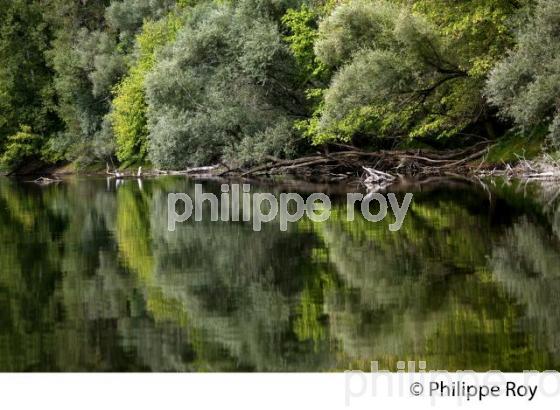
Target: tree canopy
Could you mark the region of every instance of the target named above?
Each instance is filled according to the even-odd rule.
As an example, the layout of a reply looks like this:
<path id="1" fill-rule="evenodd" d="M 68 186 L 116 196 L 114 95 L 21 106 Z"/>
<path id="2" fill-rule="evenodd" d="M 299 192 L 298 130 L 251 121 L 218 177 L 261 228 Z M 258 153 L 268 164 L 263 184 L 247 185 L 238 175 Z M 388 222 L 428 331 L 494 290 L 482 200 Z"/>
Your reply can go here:
<path id="1" fill-rule="evenodd" d="M 481 138 L 496 138 L 512 129 L 521 134 L 544 124 L 553 140 L 560 136 L 558 61 L 560 53 L 557 29 L 560 19 L 555 0 L 474 0 L 459 2 L 448 0 L 179 0 L 113 0 L 77 2 L 69 0 L 0 0 L 0 151 L 3 167 L 13 168 L 28 160 L 39 159 L 47 162 L 74 161 L 84 165 L 111 160 L 126 165 L 149 162 L 164 168 L 221 162 L 240 165 L 260 162 L 271 156 L 285 158 L 316 149 L 312 146 L 346 141 L 368 149 L 415 145 L 460 146 Z"/>

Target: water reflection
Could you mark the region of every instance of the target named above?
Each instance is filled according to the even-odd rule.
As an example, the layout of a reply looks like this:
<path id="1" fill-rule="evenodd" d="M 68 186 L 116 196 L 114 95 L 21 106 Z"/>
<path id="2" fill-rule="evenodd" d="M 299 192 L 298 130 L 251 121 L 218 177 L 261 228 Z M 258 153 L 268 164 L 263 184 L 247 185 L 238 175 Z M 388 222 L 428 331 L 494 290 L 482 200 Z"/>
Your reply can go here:
<path id="1" fill-rule="evenodd" d="M 319 224 L 304 219 L 282 233 L 276 224 L 264 224 L 261 232 L 253 232 L 248 222 L 186 222 L 174 232 L 167 232 L 167 192 L 193 192 L 194 182 L 171 177 L 152 180 L 115 182 L 102 179 L 71 179 L 56 185 L 45 186 L 0 179 L 0 371 L 329 371 L 353 368 L 368 369 L 373 359 L 394 371 L 397 360 L 427 360 L 428 368 L 488 370 L 560 369 L 560 338 L 558 296 L 560 292 L 560 214 L 554 189 L 544 186 L 498 183 L 476 184 L 446 180 L 397 187 L 393 190 L 416 193 L 401 231 L 389 232 L 387 223 L 371 223 L 361 218 L 347 223 L 344 197 L 336 198 L 349 187 L 321 186 L 335 197 L 330 220 Z M 316 190 L 312 185 L 260 185 L 262 191 Z M 219 192 L 219 183 L 208 181 L 203 189 Z"/>

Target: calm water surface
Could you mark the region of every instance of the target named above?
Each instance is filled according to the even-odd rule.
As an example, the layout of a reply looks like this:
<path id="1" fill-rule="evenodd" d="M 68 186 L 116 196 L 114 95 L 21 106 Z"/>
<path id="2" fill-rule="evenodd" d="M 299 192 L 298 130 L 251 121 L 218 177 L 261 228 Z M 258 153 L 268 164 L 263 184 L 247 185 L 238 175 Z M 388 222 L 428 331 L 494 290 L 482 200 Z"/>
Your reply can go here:
<path id="1" fill-rule="evenodd" d="M 119 185 L 101 178 L 74 178 L 47 186 L 0 178 L 0 371 L 340 371 L 348 369 L 368 369 L 372 360 L 380 361 L 380 367 L 395 370 L 397 360 L 426 360 L 428 369 L 458 369 L 518 371 L 526 369 L 560 369 L 560 207 L 556 207 L 558 188 L 488 180 L 486 186 L 453 180 L 396 187 L 392 190 L 413 192 L 415 196 L 401 231 L 389 232 L 386 223 L 371 223 L 360 217 L 347 223 L 343 186 L 318 187 L 333 196 L 332 218 L 322 224 L 303 220 L 281 233 L 277 223 L 264 224 L 262 232 L 253 232 L 250 224 L 238 222 L 186 222 L 174 232 L 167 232 L 167 192 L 193 192 L 195 183 L 179 176 L 141 181 L 129 180 Z M 315 191 L 315 186 L 252 185 L 264 191 Z M 204 190 L 219 192 L 218 182 L 204 182 Z"/>

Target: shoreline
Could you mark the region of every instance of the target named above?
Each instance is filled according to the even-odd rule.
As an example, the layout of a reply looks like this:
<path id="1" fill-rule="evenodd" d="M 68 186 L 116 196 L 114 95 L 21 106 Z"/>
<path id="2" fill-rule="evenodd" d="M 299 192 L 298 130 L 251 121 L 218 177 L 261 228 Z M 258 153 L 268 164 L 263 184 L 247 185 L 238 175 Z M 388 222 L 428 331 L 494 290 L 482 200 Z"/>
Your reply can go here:
<path id="1" fill-rule="evenodd" d="M 340 151 L 319 153 L 309 156 L 304 156 L 293 159 L 280 159 L 269 156 L 264 163 L 251 167 L 230 167 L 225 164 L 218 164 L 175 170 L 162 170 L 146 165 L 121 169 L 117 168 L 111 169 L 107 163 L 104 170 L 101 164 L 84 169 L 77 169 L 73 163 L 49 165 L 35 163 L 10 173 L 0 173 L 1 176 L 20 178 L 25 177 L 37 177 L 36 181 L 55 181 L 61 177 L 70 175 L 93 176 L 104 176 L 119 179 L 153 177 L 165 175 L 182 175 L 192 177 L 227 178 L 260 178 L 293 177 L 302 180 L 318 180 L 326 182 L 341 182 L 357 178 L 371 185 L 386 184 L 398 178 L 417 179 L 432 177 L 446 177 L 477 178 L 497 176 L 509 178 L 560 180 L 560 161 L 546 154 L 542 154 L 534 159 L 528 160 L 516 155 L 516 161 L 488 161 L 487 157 L 492 147 L 487 141 L 464 149 L 446 150 L 415 149 L 366 151 L 353 147 Z"/>

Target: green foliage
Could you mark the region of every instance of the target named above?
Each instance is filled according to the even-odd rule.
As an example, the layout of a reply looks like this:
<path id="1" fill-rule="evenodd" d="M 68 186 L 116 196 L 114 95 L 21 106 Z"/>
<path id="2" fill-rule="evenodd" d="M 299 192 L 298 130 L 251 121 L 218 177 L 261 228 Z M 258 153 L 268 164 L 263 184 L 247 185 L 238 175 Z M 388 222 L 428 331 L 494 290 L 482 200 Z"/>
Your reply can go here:
<path id="1" fill-rule="evenodd" d="M 327 138 L 319 131 L 318 123 L 324 106 L 323 99 L 323 92 L 332 74 L 332 70 L 316 56 L 314 47 L 318 37 L 318 24 L 320 17 L 329 13 L 335 5 L 334 1 L 328 1 L 324 4 L 321 2 L 312 6 L 305 4 L 298 9 L 289 9 L 282 18 L 282 22 L 289 30 L 289 35 L 285 36 L 285 40 L 290 45 L 290 49 L 296 60 L 303 83 L 309 87 L 304 93 L 311 108 L 311 114 L 310 118 L 294 120 L 294 129 L 310 140 L 320 141 Z"/>
<path id="2" fill-rule="evenodd" d="M 560 145 L 560 33 L 558 29 L 560 22 L 560 10 L 556 1 L 552 0 L 539 0 L 533 15 L 529 17 L 527 22 L 519 32 L 517 38 L 517 45 L 509 54 L 491 73 L 486 90 L 491 102 L 498 106 L 503 117 L 514 119 L 516 124 L 526 129 L 543 123 L 549 126 L 549 136 L 556 145 Z"/>
<path id="3" fill-rule="evenodd" d="M 107 7 L 105 16 L 110 26 L 118 28 L 120 37 L 122 41 L 132 40 L 135 34 L 143 25 L 146 18 L 153 20 L 157 20 L 165 17 L 172 9 L 176 2 L 173 0 L 118 0 L 113 2 Z"/>
<path id="4" fill-rule="evenodd" d="M 422 0 L 413 2 L 411 9 L 407 2 L 371 1 L 352 0 L 339 5 L 321 24 L 315 50 L 320 59 L 337 71 L 329 87 L 324 93 L 324 105 L 311 119 L 307 132 L 316 144 L 336 140 L 349 141 L 356 136 L 365 135 L 375 139 L 384 137 L 399 138 L 404 141 L 414 138 L 443 138 L 458 135 L 468 128 L 478 127 L 478 133 L 485 133 L 491 120 L 482 93 L 485 75 L 512 42 L 507 23 L 519 7 L 511 2 L 499 0 L 462 2 Z"/>
<path id="5" fill-rule="evenodd" d="M 145 102 L 144 93 L 144 73 L 139 70 L 134 70 L 118 85 L 115 91 L 117 95 L 113 101 L 113 110 L 111 114 L 111 119 L 113 131 L 116 139 L 116 153 L 117 157 L 120 161 L 125 162 L 144 159 L 147 153 L 146 141 L 147 129 L 147 121 L 145 115 L 147 106 Z"/>
<path id="6" fill-rule="evenodd" d="M 288 157 L 292 157 L 296 155 L 298 151 L 298 146 L 297 142 L 298 138 L 294 128 L 294 124 L 287 118 L 280 119 L 273 125 L 269 126 L 262 131 L 258 131 L 251 135 L 247 135 L 240 140 L 238 144 L 234 145 L 225 146 L 223 153 L 225 159 L 237 163 L 248 164 L 262 162 L 271 156 L 275 158 Z"/>
<path id="7" fill-rule="evenodd" d="M 13 169 L 19 166 L 27 160 L 34 157 L 38 157 L 41 143 L 41 137 L 33 133 L 30 126 L 21 126 L 20 131 L 8 137 L 3 155 L 0 159 L 0 163 L 3 165 Z"/>
<path id="8" fill-rule="evenodd" d="M 20 124 L 31 124 L 34 130 L 42 134 L 54 131 L 58 128 L 59 124 L 54 113 L 54 96 L 51 73 L 45 65 L 44 53 L 48 46 L 48 29 L 43 18 L 42 11 L 40 3 L 20 0 L 0 0 L 0 154 L 5 149 L 4 145 L 8 137 L 20 130 Z"/>
<path id="9" fill-rule="evenodd" d="M 317 59 L 313 48 L 318 35 L 318 27 L 317 23 L 319 16 L 318 12 L 304 5 L 299 9 L 289 9 L 282 18 L 282 22 L 290 31 L 290 35 L 286 36 L 285 40 L 290 44 L 290 48 L 304 76 L 304 81 L 309 81 L 313 79 L 325 80 L 327 73 L 327 66 Z"/>
<path id="10" fill-rule="evenodd" d="M 342 3 L 328 16 L 321 22 L 319 37 L 315 45 L 315 49 L 319 59 L 329 66 L 338 67 L 350 61 L 356 50 L 371 48 L 387 49 L 395 42 L 391 32 L 394 27 L 396 19 L 400 13 L 400 7 L 388 1 L 376 1 L 356 0 Z"/>
<path id="11" fill-rule="evenodd" d="M 413 5 L 413 10 L 425 16 L 436 28 L 438 32 L 449 44 L 450 51 L 462 69 L 468 72 L 471 77 L 484 79 L 489 71 L 503 56 L 507 49 L 513 44 L 512 29 L 516 22 L 518 10 L 533 0 L 472 0 L 459 2 L 452 0 L 414 0 Z"/>
<path id="12" fill-rule="evenodd" d="M 72 33 L 61 29 L 53 43 L 53 47 L 48 54 L 55 73 L 54 82 L 59 101 L 58 106 L 58 113 L 65 125 L 65 131 L 54 138 L 51 144 L 62 149 L 68 159 L 88 158 L 91 160 L 95 159 L 93 145 L 96 139 L 102 135 L 105 115 L 109 112 L 110 106 L 111 90 L 114 84 L 126 70 L 126 62 L 124 56 L 116 49 L 117 44 L 114 38 L 106 32 L 95 31 L 91 32 L 84 28 L 79 28 L 77 32 Z"/>
<path id="13" fill-rule="evenodd" d="M 484 160 L 489 163 L 499 164 L 516 162 L 522 159 L 530 160 L 542 153 L 545 137 L 548 131 L 546 127 L 538 126 L 529 132 L 525 133 L 518 131 L 512 131 L 501 138 L 491 147 Z"/>
<path id="14" fill-rule="evenodd" d="M 142 32 L 136 37 L 136 61 L 126 77 L 117 85 L 114 91 L 113 108 L 111 115 L 112 128 L 116 139 L 116 156 L 122 162 L 140 162 L 146 159 L 148 150 L 147 143 L 148 132 L 146 115 L 147 105 L 145 99 L 144 82 L 147 74 L 152 68 L 156 61 L 156 53 L 157 49 L 172 41 L 181 24 L 181 20 L 177 16 L 172 14 L 166 18 L 154 22 L 149 20 L 144 24 Z"/>
<path id="15" fill-rule="evenodd" d="M 356 135 L 368 135 L 374 137 L 399 137 L 408 138 L 430 136 L 444 137 L 454 135 L 475 120 L 480 102 L 466 72 L 462 70 L 449 52 L 446 44 L 437 31 L 426 19 L 404 7 L 385 1 L 366 1 L 356 0 L 337 7 L 330 16 L 321 23 L 319 38 L 314 47 L 320 59 L 338 70 L 324 96 L 324 106 L 317 124 L 319 133 L 312 138 L 316 144 L 331 140 L 349 141 Z"/>
<path id="16" fill-rule="evenodd" d="M 150 134 L 149 152 L 151 161 L 161 167 L 181 167 L 218 161 L 226 155 L 231 158 L 241 148 L 245 151 L 260 139 L 256 136 L 276 134 L 275 129 L 291 117 L 303 114 L 302 98 L 295 61 L 277 29 L 277 22 L 271 19 L 277 3 L 266 0 L 246 0 L 234 5 L 200 4 L 189 11 L 185 27 L 178 33 L 176 42 L 161 53 L 158 63 L 147 77 L 148 123 Z M 277 137 L 271 137 L 270 141 L 277 141 Z"/>
<path id="17" fill-rule="evenodd" d="M 108 115 L 111 110 L 111 101 L 114 87 L 126 73 L 134 50 L 133 44 L 134 36 L 145 20 L 156 19 L 166 15 L 176 2 L 169 0 L 160 0 L 89 2 L 83 7 L 76 3 L 62 0 L 53 0 L 54 4 L 50 22 L 55 28 L 53 46 L 47 53 L 51 65 L 55 73 L 54 82 L 58 98 L 58 113 L 65 125 L 64 132 L 56 134 L 49 142 L 50 150 L 63 152 L 66 158 L 85 164 L 112 154 L 114 150 L 111 122 Z"/>
<path id="18" fill-rule="evenodd" d="M 290 157 L 311 149 L 310 145 L 341 141 L 361 144 L 371 148 L 401 145 L 429 145 L 445 137 L 445 145 L 464 144 L 463 135 L 480 135 L 493 138 L 497 130 L 504 133 L 510 119 L 527 135 L 529 127 L 545 124 L 552 139 L 560 142 L 559 70 L 558 8 L 554 0 L 345 0 L 204 0 L 109 0 L 81 2 L 68 0 L 0 0 L 0 155 L 7 149 L 8 137 L 15 135 L 24 123 L 42 138 L 41 149 L 44 160 L 56 162 L 65 159 L 88 165 L 115 155 L 123 165 L 150 160 L 163 167 L 178 167 L 224 160 L 237 164 L 261 162 L 270 156 Z M 487 101 L 499 109 L 500 117 Z"/>

